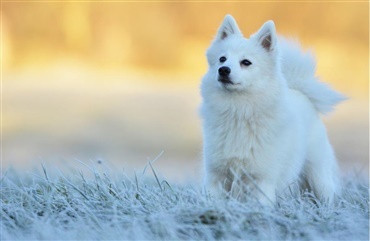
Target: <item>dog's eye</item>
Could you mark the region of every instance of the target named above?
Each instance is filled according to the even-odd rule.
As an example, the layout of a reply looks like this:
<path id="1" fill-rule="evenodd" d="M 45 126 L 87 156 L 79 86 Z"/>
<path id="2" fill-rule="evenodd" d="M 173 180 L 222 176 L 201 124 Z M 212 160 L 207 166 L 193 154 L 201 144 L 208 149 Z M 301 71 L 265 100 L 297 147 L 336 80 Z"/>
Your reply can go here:
<path id="1" fill-rule="evenodd" d="M 245 59 L 241 61 L 241 64 L 245 66 L 248 66 L 252 64 L 249 60 Z"/>
<path id="2" fill-rule="evenodd" d="M 222 56 L 223 57 L 220 57 L 219 61 L 222 63 L 226 61 L 227 60 L 226 57 Z"/>

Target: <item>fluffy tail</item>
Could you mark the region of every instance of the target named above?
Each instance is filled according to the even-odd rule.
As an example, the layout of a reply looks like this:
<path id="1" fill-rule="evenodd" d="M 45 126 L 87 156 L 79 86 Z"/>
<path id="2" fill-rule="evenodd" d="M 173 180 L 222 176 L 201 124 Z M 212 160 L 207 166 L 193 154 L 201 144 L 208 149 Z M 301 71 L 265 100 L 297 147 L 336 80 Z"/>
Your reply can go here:
<path id="1" fill-rule="evenodd" d="M 318 112 L 325 114 L 333 110 L 335 105 L 346 99 L 346 97 L 330 88 L 330 86 L 320 81 L 318 77 L 315 77 L 316 67 L 316 63 L 314 57 L 311 52 L 302 52 L 299 43 L 281 38 L 279 46 L 281 55 L 282 62 L 281 68 L 284 75 L 290 88 L 297 90 L 301 92 L 308 97 Z"/>

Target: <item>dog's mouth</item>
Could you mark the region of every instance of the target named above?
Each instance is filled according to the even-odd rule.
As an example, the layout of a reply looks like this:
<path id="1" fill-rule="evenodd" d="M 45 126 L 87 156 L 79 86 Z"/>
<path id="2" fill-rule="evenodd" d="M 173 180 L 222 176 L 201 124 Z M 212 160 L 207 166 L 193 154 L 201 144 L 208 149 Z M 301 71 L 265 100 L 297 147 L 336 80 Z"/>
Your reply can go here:
<path id="1" fill-rule="evenodd" d="M 218 79 L 219 82 L 223 84 L 222 85 L 226 88 L 228 87 L 240 85 L 240 83 L 236 83 L 231 80 L 231 79 L 227 77 L 222 77 L 221 75 Z"/>
<path id="2" fill-rule="evenodd" d="M 222 84 L 229 85 L 234 85 L 235 83 L 231 81 L 229 77 L 224 77 L 220 76 L 218 79 L 218 81 L 222 83 Z"/>

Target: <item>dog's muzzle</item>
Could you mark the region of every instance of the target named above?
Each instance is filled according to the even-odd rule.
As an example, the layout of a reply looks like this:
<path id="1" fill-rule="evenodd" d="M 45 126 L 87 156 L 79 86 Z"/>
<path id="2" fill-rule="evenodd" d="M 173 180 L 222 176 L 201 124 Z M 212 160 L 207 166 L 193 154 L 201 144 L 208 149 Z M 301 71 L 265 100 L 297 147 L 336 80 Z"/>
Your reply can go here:
<path id="1" fill-rule="evenodd" d="M 232 84 L 234 83 L 230 80 L 230 76 L 231 70 L 230 68 L 226 66 L 223 66 L 218 69 L 219 76 L 218 81 L 219 81 L 224 84 Z"/>

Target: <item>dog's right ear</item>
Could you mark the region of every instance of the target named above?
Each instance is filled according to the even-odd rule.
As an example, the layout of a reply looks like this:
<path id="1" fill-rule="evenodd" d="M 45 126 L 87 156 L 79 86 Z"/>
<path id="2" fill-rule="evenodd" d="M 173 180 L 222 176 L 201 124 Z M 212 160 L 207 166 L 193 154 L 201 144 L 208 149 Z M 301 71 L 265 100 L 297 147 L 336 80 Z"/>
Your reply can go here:
<path id="1" fill-rule="evenodd" d="M 240 31 L 238 26 L 235 20 L 231 15 L 227 14 L 224 19 L 218 31 L 216 38 L 216 40 L 223 40 L 227 38 L 232 35 L 242 35 L 241 31 Z"/>
<path id="2" fill-rule="evenodd" d="M 265 22 L 255 35 L 263 48 L 270 52 L 270 51 L 274 50 L 277 44 L 277 41 L 276 30 L 274 22 L 272 20 L 268 20 L 270 21 Z"/>

